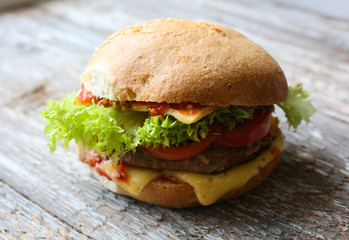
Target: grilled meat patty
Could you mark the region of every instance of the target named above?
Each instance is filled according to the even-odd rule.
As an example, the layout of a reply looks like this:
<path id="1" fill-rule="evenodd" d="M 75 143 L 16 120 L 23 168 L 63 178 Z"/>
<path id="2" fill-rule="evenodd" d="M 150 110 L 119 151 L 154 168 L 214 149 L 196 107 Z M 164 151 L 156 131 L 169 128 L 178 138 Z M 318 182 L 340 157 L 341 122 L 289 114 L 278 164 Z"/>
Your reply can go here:
<path id="1" fill-rule="evenodd" d="M 228 169 L 241 163 L 251 160 L 270 146 L 275 137 L 270 133 L 260 140 L 248 146 L 229 148 L 213 145 L 201 153 L 191 158 L 180 160 L 165 160 L 151 156 L 145 152 L 139 147 L 135 153 L 128 153 L 119 159 L 120 164 L 130 165 L 140 167 L 154 169 L 161 169 L 178 170 L 202 173 L 217 173 Z"/>

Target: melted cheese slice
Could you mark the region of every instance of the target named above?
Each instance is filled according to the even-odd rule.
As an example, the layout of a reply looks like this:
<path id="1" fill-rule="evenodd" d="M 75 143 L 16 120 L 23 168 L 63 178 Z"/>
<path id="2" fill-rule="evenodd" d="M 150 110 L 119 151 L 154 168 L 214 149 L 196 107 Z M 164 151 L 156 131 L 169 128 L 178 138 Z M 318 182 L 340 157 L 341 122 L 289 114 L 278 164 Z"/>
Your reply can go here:
<path id="1" fill-rule="evenodd" d="M 125 169 L 125 171 L 127 178 L 126 180 L 120 179 L 116 176 L 118 176 L 117 172 L 118 172 L 120 167 L 113 165 L 113 161 L 107 161 L 101 163 L 98 167 L 107 175 L 113 180 L 117 182 L 119 186 L 123 188 L 127 192 L 132 195 L 138 195 L 145 186 L 150 182 L 158 178 L 162 175 L 160 171 L 153 170 L 149 169 L 142 169 L 137 167 L 127 166 Z"/>
<path id="2" fill-rule="evenodd" d="M 199 201 L 203 205 L 209 205 L 214 203 L 221 197 L 232 190 L 237 189 L 245 185 L 250 179 L 259 174 L 260 170 L 273 160 L 277 154 L 283 150 L 284 146 L 283 136 L 281 135 L 273 142 L 269 149 L 263 152 L 253 160 L 239 165 L 219 174 L 204 174 L 180 171 L 168 170 L 155 170 L 143 169 L 129 166 L 125 169 L 128 179 L 127 181 L 121 180 L 115 177 L 115 166 L 110 162 L 102 167 L 104 172 L 112 179 L 119 184 L 124 191 L 119 192 L 124 194 L 137 196 L 146 185 L 152 181 L 162 176 L 173 176 L 180 181 L 190 184 L 193 188 Z"/>
<path id="3" fill-rule="evenodd" d="M 181 122 L 188 124 L 194 123 L 198 121 L 204 117 L 212 112 L 215 108 L 213 107 L 202 107 L 204 108 L 200 108 L 195 114 L 188 114 L 184 111 L 174 110 L 176 109 L 170 109 L 166 111 L 166 115 L 167 114 L 171 115 Z"/>
<path id="4" fill-rule="evenodd" d="M 196 108 L 194 113 L 190 113 L 190 111 L 173 109 L 174 108 L 167 108 L 164 112 L 164 114 L 168 114 L 171 115 L 181 122 L 188 124 L 194 123 L 198 121 L 216 109 L 218 107 L 210 106 L 206 106 L 204 107 Z M 148 111 L 148 107 L 146 105 L 136 104 L 131 104 L 129 109 L 136 111 Z"/>

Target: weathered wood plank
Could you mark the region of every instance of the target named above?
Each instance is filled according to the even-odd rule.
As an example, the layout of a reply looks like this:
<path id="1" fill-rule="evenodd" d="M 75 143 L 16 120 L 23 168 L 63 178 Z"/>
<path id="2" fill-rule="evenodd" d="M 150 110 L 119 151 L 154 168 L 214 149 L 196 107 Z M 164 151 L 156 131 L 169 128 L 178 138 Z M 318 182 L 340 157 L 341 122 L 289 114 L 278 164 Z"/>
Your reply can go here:
<path id="1" fill-rule="evenodd" d="M 0 46 L 7 46 L 0 48 L 0 93 L 5 100 L 0 102 L 0 179 L 3 183 L 0 193 L 0 214 L 1 226 L 6 238 L 18 238 L 22 232 L 18 229 L 24 228 L 27 234 L 22 238 L 39 237 L 53 231 L 52 238 L 136 239 L 174 239 L 281 238 L 309 238 L 348 239 L 349 223 L 349 135 L 349 61 L 348 57 L 349 49 L 349 23 L 340 19 L 329 19 L 315 13 L 285 6 L 279 1 L 212 1 L 180 2 L 172 0 L 164 1 L 114 1 L 102 0 L 96 5 L 91 1 L 50 1 L 25 9 L 14 10 L 0 14 L 0 37 Z M 303 81 L 307 89 L 312 90 L 312 98 L 319 111 L 309 126 L 302 126 L 296 134 L 288 130 L 286 124 L 281 124 L 287 138 L 287 148 L 275 173 L 257 189 L 246 195 L 223 204 L 205 208 L 174 210 L 149 205 L 121 196 L 117 196 L 101 188 L 85 166 L 78 161 L 73 147 L 50 154 L 46 147 L 46 139 L 42 131 L 45 122 L 40 119 L 39 112 L 49 97 L 61 97 L 78 87 L 79 76 L 94 49 L 102 42 L 107 35 L 123 27 L 147 19 L 165 17 L 180 17 L 213 21 L 236 27 L 267 49 L 281 64 L 290 82 Z M 19 206 L 19 211 L 12 213 L 9 206 Z M 48 220 L 38 222 L 43 217 Z"/>
<path id="2" fill-rule="evenodd" d="M 41 208 L 41 207 L 30 201 L 24 196 L 12 189 L 11 187 L 0 181 L 0 238 L 3 239 L 76 239 L 89 239 L 67 225 L 56 217 L 49 214 Z"/>

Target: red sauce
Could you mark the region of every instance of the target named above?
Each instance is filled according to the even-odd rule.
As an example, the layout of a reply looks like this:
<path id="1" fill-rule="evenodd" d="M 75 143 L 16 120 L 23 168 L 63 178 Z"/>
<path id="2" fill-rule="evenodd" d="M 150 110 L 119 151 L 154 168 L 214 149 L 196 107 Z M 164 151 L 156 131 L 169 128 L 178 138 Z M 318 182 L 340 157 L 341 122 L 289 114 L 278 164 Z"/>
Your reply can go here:
<path id="1" fill-rule="evenodd" d="M 202 107 L 200 104 L 190 103 L 179 103 L 181 104 L 173 103 L 157 103 L 153 102 L 133 101 L 127 101 L 129 102 L 125 102 L 119 103 L 121 106 L 123 110 L 124 110 L 132 109 L 132 106 L 138 105 L 139 106 L 145 106 L 151 116 L 159 116 L 164 114 L 169 109 L 174 109 L 180 111 L 181 111 L 182 114 L 187 115 L 192 115 L 197 113 Z"/>
<path id="2" fill-rule="evenodd" d="M 160 116 L 166 113 L 169 108 L 174 109 L 179 111 L 185 115 L 192 115 L 197 113 L 202 107 L 200 104 L 192 103 L 183 103 L 179 104 L 173 103 L 170 104 L 166 103 L 160 103 L 132 101 L 120 102 L 114 101 L 104 98 L 94 96 L 91 92 L 86 90 L 83 84 L 81 86 L 82 88 L 80 93 L 73 103 L 76 105 L 83 105 L 92 104 L 92 99 L 94 99 L 94 102 L 99 105 L 103 105 L 105 107 L 109 107 L 120 108 L 125 111 L 131 109 L 133 105 L 143 106 L 146 108 L 151 116 Z"/>
<path id="3" fill-rule="evenodd" d="M 192 115 L 197 113 L 202 106 L 198 104 L 190 103 L 173 104 L 161 103 L 144 103 L 144 104 L 149 106 L 148 109 L 149 112 L 151 116 L 154 116 L 163 115 L 169 108 L 177 110 L 181 112 L 182 114 L 187 115 Z"/>
<path id="4" fill-rule="evenodd" d="M 86 157 L 81 160 L 83 162 L 87 164 L 91 167 L 95 167 L 96 170 L 99 175 L 107 177 L 111 181 L 113 177 L 116 181 L 123 181 L 127 183 L 128 183 L 127 168 L 127 164 L 122 164 L 120 160 L 117 165 L 114 165 L 111 158 L 108 156 L 104 156 L 99 154 L 95 151 L 91 152 L 89 152 Z M 112 170 L 112 176 L 110 176 L 102 169 L 108 168 L 112 166 L 111 172 Z"/>
<path id="5" fill-rule="evenodd" d="M 171 104 L 171 108 L 175 109 L 179 111 L 181 111 L 182 114 L 187 115 L 192 115 L 197 113 L 202 106 L 200 104 L 194 103 L 182 103 L 180 104 Z"/>
<path id="6" fill-rule="evenodd" d="M 96 170 L 99 175 L 102 176 L 106 177 L 108 180 L 112 180 L 101 168 L 97 167 L 96 166 Z"/>
<path id="7" fill-rule="evenodd" d="M 115 168 L 116 171 L 114 172 L 112 177 L 117 178 L 118 181 L 121 181 L 128 182 L 128 178 L 126 170 L 126 165 L 120 165 L 118 164 Z"/>
<path id="8" fill-rule="evenodd" d="M 102 162 L 104 159 L 103 157 L 95 152 L 91 155 L 91 156 L 83 158 L 82 161 L 83 162 L 87 164 L 92 167 L 94 167 L 98 164 Z"/>
<path id="9" fill-rule="evenodd" d="M 272 147 L 270 151 L 273 157 L 275 157 L 279 155 L 280 153 L 280 149 L 279 148 L 274 146 L 275 147 Z"/>
<path id="10" fill-rule="evenodd" d="M 151 116 L 156 116 L 163 115 L 168 109 L 168 104 L 164 103 L 153 103 L 149 104 L 145 104 L 148 105 L 148 111 Z"/>
<path id="11" fill-rule="evenodd" d="M 92 99 L 94 99 L 96 103 L 96 97 L 92 95 L 92 93 L 84 88 L 84 86 L 82 83 L 82 88 L 80 93 L 76 99 L 75 98 L 74 104 L 77 105 L 81 105 L 92 104 Z"/>

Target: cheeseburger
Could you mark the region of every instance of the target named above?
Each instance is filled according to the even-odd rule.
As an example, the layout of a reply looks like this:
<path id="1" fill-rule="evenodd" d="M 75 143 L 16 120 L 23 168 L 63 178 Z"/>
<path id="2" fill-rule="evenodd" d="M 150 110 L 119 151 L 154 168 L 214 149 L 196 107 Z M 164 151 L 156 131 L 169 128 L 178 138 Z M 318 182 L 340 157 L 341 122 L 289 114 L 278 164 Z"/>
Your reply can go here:
<path id="1" fill-rule="evenodd" d="M 278 126 L 278 119 L 272 116 L 275 104 L 284 110 L 290 126 L 296 128 L 302 120 L 308 121 L 315 110 L 309 101 L 305 100 L 308 96 L 300 84 L 289 88 L 284 74 L 277 63 L 264 49 L 238 32 L 228 27 L 206 22 L 177 19 L 165 19 L 148 21 L 122 30 L 110 36 L 93 54 L 81 78 L 81 90 L 58 101 L 49 100 L 47 108 L 41 113 L 48 121 L 45 131 L 49 138 L 49 149 L 54 152 L 57 141 L 61 141 L 66 148 L 72 139 L 76 142 L 80 160 L 88 165 L 98 180 L 108 189 L 148 203 L 177 208 L 183 207 L 209 205 L 238 196 L 257 186 L 275 169 L 284 146 L 284 138 Z"/>

